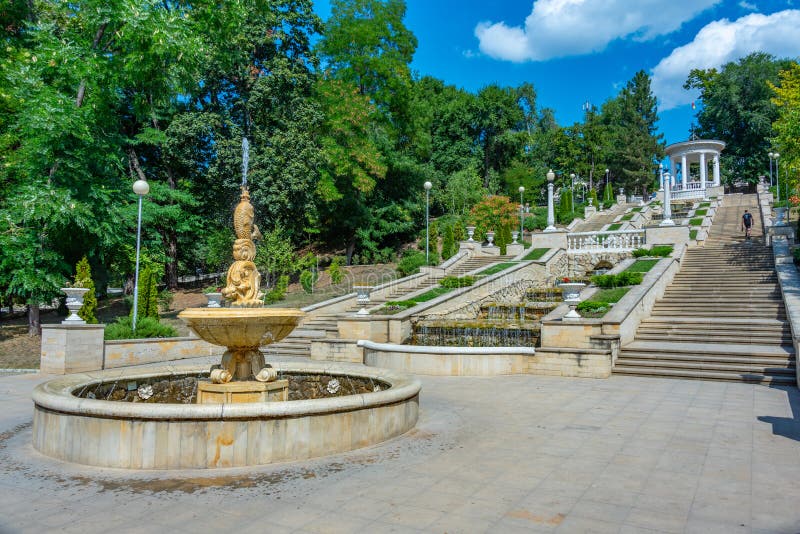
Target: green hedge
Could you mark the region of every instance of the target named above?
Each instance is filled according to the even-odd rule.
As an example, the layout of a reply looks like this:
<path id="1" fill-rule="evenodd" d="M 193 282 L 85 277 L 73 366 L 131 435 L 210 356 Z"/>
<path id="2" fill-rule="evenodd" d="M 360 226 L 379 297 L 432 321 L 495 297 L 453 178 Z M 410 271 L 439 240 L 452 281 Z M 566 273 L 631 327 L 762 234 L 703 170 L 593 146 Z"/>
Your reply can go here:
<path id="1" fill-rule="evenodd" d="M 637 249 L 632 252 L 632 256 L 635 258 L 646 257 L 667 257 L 672 254 L 673 250 L 673 246 L 669 245 L 659 245 L 653 247 L 649 249 L 641 248 Z"/>
<path id="2" fill-rule="evenodd" d="M 447 276 L 440 281 L 440 287 L 452 289 L 457 288 L 468 287 L 473 285 L 475 281 L 475 277 L 471 276 L 464 276 L 460 277 L 452 276 Z"/>
<path id="3" fill-rule="evenodd" d="M 615 275 L 598 275 L 591 278 L 592 283 L 601 288 L 615 288 L 625 286 L 636 285 L 641 283 L 643 279 L 643 272 L 636 272 L 624 271 Z"/>
<path id="4" fill-rule="evenodd" d="M 104 335 L 105 340 L 133 339 L 144 338 L 155 338 L 178 337 L 178 332 L 172 326 L 159 323 L 157 319 L 150 317 L 140 317 L 137 321 L 136 335 L 132 332 L 131 317 L 127 316 L 122 316 L 117 318 L 116 322 L 108 324 L 105 328 Z"/>

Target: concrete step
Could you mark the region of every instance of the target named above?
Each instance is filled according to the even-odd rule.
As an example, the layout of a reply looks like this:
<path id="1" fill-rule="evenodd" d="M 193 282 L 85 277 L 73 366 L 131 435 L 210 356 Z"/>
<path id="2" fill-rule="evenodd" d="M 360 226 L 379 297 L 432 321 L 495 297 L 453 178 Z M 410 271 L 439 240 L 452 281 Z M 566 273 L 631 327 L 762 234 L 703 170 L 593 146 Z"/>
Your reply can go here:
<path id="1" fill-rule="evenodd" d="M 623 360 L 619 358 L 616 365 L 629 368 L 672 369 L 742 373 L 754 373 L 764 375 L 781 376 L 794 376 L 795 368 L 781 363 L 773 364 L 758 364 L 747 361 L 739 364 L 727 362 L 723 363 L 714 363 L 705 361 L 697 362 L 661 360 L 638 359 L 626 356 Z"/>
<path id="2" fill-rule="evenodd" d="M 690 379 L 724 381 L 732 381 L 752 383 L 767 384 L 796 385 L 796 380 L 794 376 L 780 375 L 767 375 L 755 373 L 727 372 L 701 371 L 693 370 L 653 368 L 619 365 L 614 367 L 613 373 L 623 375 L 646 376 L 652 376 L 664 378 Z"/>
<path id="3" fill-rule="evenodd" d="M 646 329 L 640 328 L 635 335 L 635 341 L 652 341 L 657 342 L 666 339 L 675 342 L 700 343 L 707 342 L 714 342 L 728 344 L 734 343 L 741 344 L 755 344 L 786 345 L 791 343 L 792 339 L 791 335 L 777 335 L 770 333 L 759 335 L 748 333 L 737 334 L 731 333 L 714 333 L 694 331 L 671 332 L 660 329 Z"/>
<path id="4" fill-rule="evenodd" d="M 729 357 L 758 357 L 777 358 L 781 359 L 794 357 L 794 350 L 792 346 L 784 345 L 742 344 L 696 343 L 682 342 L 675 342 L 662 339 L 656 343 L 649 341 L 633 341 L 622 348 L 622 353 L 657 354 L 679 355 L 692 358 L 709 356 L 722 358 Z"/>

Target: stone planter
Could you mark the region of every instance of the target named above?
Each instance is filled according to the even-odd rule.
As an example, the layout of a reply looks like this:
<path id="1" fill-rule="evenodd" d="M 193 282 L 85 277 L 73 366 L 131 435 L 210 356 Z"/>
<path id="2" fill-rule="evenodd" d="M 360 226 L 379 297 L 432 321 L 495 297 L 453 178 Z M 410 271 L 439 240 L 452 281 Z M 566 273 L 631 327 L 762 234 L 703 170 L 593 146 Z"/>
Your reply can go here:
<path id="1" fill-rule="evenodd" d="M 356 301 L 363 307 L 356 313 L 359 315 L 369 315 L 369 313 L 366 309 L 366 305 L 370 304 L 370 294 L 373 286 L 353 286 L 353 290 L 357 292 Z"/>
<path id="2" fill-rule="evenodd" d="M 493 242 L 495 235 L 495 233 L 491 231 L 490 231 L 486 233 L 486 238 L 488 242 L 488 246 L 493 246 Z"/>
<path id="3" fill-rule="evenodd" d="M 61 291 L 67 295 L 66 305 L 71 314 L 66 319 L 62 321 L 62 324 L 86 324 L 84 320 L 80 318 L 77 314 L 83 304 L 85 294 L 90 290 L 87 288 L 61 288 Z"/>
<path id="4" fill-rule="evenodd" d="M 474 242 L 473 238 L 475 230 L 475 226 L 467 226 L 466 229 L 468 237 L 468 241 L 470 242 Z"/>
<path id="5" fill-rule="evenodd" d="M 218 308 L 222 307 L 222 302 L 223 298 L 222 293 L 218 292 L 213 292 L 209 293 L 206 293 L 205 296 L 208 300 L 207 307 L 212 308 Z"/>
<path id="6" fill-rule="evenodd" d="M 519 232 L 517 231 L 513 231 L 512 233 L 513 243 L 511 244 L 517 244 L 517 240 L 519 236 Z"/>
<path id="7" fill-rule="evenodd" d="M 559 285 L 562 290 L 563 300 L 569 305 L 570 310 L 564 317 L 564 319 L 579 319 L 581 318 L 576 309 L 577 306 L 580 302 L 580 293 L 586 284 L 574 282 L 566 282 Z"/>

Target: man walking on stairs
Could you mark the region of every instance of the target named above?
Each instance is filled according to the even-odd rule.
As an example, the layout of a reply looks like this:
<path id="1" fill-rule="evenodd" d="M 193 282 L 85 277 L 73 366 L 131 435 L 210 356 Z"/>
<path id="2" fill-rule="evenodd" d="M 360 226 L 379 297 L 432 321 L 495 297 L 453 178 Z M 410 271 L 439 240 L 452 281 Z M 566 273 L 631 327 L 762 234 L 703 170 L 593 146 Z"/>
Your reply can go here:
<path id="1" fill-rule="evenodd" d="M 746 239 L 750 239 L 751 235 L 751 229 L 753 221 L 752 215 L 745 209 L 742 219 L 742 231 L 746 231 L 745 232 Z"/>

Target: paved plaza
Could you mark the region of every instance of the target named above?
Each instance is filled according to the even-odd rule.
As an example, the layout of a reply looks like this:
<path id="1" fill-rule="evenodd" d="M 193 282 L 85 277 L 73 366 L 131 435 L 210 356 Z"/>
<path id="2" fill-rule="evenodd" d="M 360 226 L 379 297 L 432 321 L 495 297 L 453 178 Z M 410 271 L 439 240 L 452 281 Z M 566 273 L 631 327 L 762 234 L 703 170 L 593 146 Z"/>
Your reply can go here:
<path id="1" fill-rule="evenodd" d="M 309 532 L 543 532 L 800 533 L 800 393 L 795 387 L 773 387 L 736 383 L 621 377 L 604 380 L 558 378 L 526 375 L 488 378 L 423 377 L 420 417 L 416 430 L 383 445 L 312 461 L 244 469 L 166 473 L 100 469 L 66 464 L 42 456 L 31 448 L 31 394 L 42 375 L 0 376 L 0 533 L 78 532 L 83 533 Z"/>

